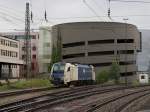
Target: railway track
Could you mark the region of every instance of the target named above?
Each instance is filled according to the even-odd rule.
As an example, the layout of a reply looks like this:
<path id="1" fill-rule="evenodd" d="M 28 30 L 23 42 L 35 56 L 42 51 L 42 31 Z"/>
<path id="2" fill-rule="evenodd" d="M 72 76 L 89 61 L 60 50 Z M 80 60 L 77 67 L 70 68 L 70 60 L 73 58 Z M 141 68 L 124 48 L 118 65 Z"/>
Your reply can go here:
<path id="1" fill-rule="evenodd" d="M 132 103 L 140 98 L 142 98 L 148 96 L 150 93 L 150 91 L 146 92 L 145 92 L 141 94 L 139 94 L 135 96 L 131 99 L 125 103 L 120 106 L 116 111 L 117 112 L 126 112 L 124 110 Z M 129 108 L 130 110 L 130 107 Z"/>
<path id="2" fill-rule="evenodd" d="M 29 89 L 19 90 L 6 92 L 0 92 L 0 98 L 2 98 L 10 96 L 19 95 L 28 93 L 37 92 L 49 90 L 51 89 L 48 87 L 44 87 L 42 88 L 35 88 Z"/>
<path id="3" fill-rule="evenodd" d="M 88 104 L 86 108 L 86 105 L 83 110 L 82 108 L 82 112 L 121 112 L 129 105 L 136 100 L 138 100 L 140 98 L 150 94 L 150 88 L 145 88 L 147 89 L 143 89 L 131 92 L 126 93 L 119 96 L 112 97 L 98 102 L 98 100 L 95 104 L 91 103 L 93 104 Z M 77 111 L 80 112 L 80 111 L 81 110 Z M 116 105 L 114 106 L 111 105 Z M 125 110 L 124 112 L 126 112 Z"/>
<path id="4" fill-rule="evenodd" d="M 98 94 L 102 94 L 119 90 L 123 90 L 132 88 L 136 88 L 137 87 L 115 86 L 107 86 L 101 87 L 94 85 L 96 86 L 87 86 L 83 87 L 73 88 L 69 90 L 59 91 L 60 92 L 49 93 L 42 95 L 31 98 L 10 103 L 3 105 L 0 106 L 0 112 L 17 112 L 21 111 L 26 112 L 33 112 L 42 109 L 48 108 L 62 103 L 67 102 L 74 100 L 79 99 L 90 96 Z M 103 106 L 108 104 L 112 102 L 120 99 L 121 98 L 126 97 L 132 95 L 136 95 L 134 94 L 139 93 L 143 95 L 143 92 L 148 92 L 149 95 L 150 87 L 145 89 L 140 90 L 142 91 L 138 91 L 130 93 L 127 94 L 127 93 L 120 96 L 115 97 L 108 99 L 103 102 L 97 103 L 96 105 L 88 106 L 85 111 L 87 112 L 91 112 L 95 111 Z M 123 109 L 123 106 L 119 108 L 118 109 L 118 111 L 114 111 L 117 112 L 121 111 L 119 109 Z"/>
<path id="5" fill-rule="evenodd" d="M 108 86 L 104 87 L 94 86 L 87 86 L 83 87 L 73 88 L 69 90 L 65 90 L 60 92 L 51 93 L 35 97 L 28 99 L 15 102 L 3 105 L 0 106 L 0 112 L 16 112 L 21 111 L 28 112 L 35 111 L 39 109 L 44 108 L 48 106 L 50 106 L 64 102 L 65 102 L 81 98 L 93 95 L 94 94 L 98 94 L 107 92 L 114 91 L 117 89 L 124 89 L 127 87 L 121 86 Z"/>

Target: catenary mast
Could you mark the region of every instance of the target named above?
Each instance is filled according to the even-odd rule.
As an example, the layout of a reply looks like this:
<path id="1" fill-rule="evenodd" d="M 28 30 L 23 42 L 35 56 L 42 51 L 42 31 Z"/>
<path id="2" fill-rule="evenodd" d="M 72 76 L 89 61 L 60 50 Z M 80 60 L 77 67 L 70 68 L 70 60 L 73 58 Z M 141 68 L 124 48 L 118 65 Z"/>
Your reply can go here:
<path id="1" fill-rule="evenodd" d="M 30 28 L 30 13 L 29 4 L 27 1 L 26 5 L 25 20 L 25 38 L 26 52 L 26 65 L 25 69 L 26 67 L 26 72 L 25 77 L 28 78 L 30 77 L 31 73 L 31 43 Z"/>

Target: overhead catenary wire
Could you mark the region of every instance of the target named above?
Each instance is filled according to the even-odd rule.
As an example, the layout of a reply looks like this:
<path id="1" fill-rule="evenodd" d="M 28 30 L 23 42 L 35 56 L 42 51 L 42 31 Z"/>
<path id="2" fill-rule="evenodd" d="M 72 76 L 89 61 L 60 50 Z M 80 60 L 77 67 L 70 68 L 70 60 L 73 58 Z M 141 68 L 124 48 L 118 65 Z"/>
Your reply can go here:
<path id="1" fill-rule="evenodd" d="M 86 1 L 87 0 L 83 0 L 83 2 L 92 12 L 93 13 L 95 14 L 98 19 L 102 20 L 95 10 L 92 8 L 91 7 Z"/>
<path id="2" fill-rule="evenodd" d="M 7 9 L 1 8 L 0 6 L 0 11 L 1 11 L 5 13 L 7 13 L 14 16 L 15 18 L 15 16 L 20 18 L 24 18 L 23 13 L 22 14 L 18 13 L 15 12 L 11 10 L 11 11 Z"/>
<path id="3" fill-rule="evenodd" d="M 15 8 L 5 6 L 0 4 L 0 8 L 2 8 L 10 11 L 13 12 L 20 14 L 24 14 L 24 11 L 13 9 Z"/>
<path id="4" fill-rule="evenodd" d="M 97 16 L 84 16 L 85 17 L 78 16 L 74 16 L 76 17 L 69 17 L 59 18 L 55 17 L 57 18 L 52 18 L 52 17 L 48 19 L 55 20 L 56 20 L 59 19 L 57 20 L 62 19 L 78 19 L 91 18 L 97 18 Z M 129 17 L 143 17 L 150 16 L 150 15 L 113 15 L 115 16 L 110 16 L 116 18 Z M 108 17 L 106 16 L 98 16 L 99 17 Z M 37 18 L 34 20 L 43 20 L 41 19 L 37 19 Z"/>
<path id="5" fill-rule="evenodd" d="M 6 22 L 11 22 L 9 21 L 13 22 L 14 25 L 20 24 L 20 25 L 24 24 L 25 20 L 24 22 L 24 11 L 13 9 L 15 8 L 11 8 L 6 6 L 0 5 L 0 13 L 2 16 L 1 17 L 3 20 L 8 19 L 11 21 L 6 20 L 8 21 Z M 32 8 L 32 0 L 30 0 L 31 13 L 30 14 L 31 22 L 33 25 L 33 16 L 34 16 L 36 15 L 33 15 Z M 41 19 L 36 16 L 36 21 L 35 19 L 36 22 L 34 22 L 34 26 L 36 23 L 38 25 L 41 20 Z M 15 23 L 17 24 L 14 24 Z"/>
<path id="6" fill-rule="evenodd" d="M 150 3 L 150 2 L 146 1 L 142 1 L 132 0 L 111 0 L 109 1 L 120 2 L 124 2 L 137 3 Z"/>
<path id="7" fill-rule="evenodd" d="M 121 36 L 116 33 L 116 31 L 112 28 L 114 27 L 110 25 L 110 29 L 109 29 L 112 33 L 115 39 L 117 38 L 115 37 L 119 37 Z M 82 1 L 90 8 L 88 9 L 90 9 L 94 12 L 97 17 L 99 18 L 99 17 L 95 11 L 89 6 L 85 0 Z M 116 47 L 115 52 L 116 52 L 115 55 L 116 60 L 118 56 L 117 55 L 117 47 L 116 43 L 114 43 Z M 108 11 L 108 16 L 111 20 L 111 17 Z M 110 11 L 110 10 L 111 9 L 107 10 Z M 109 1 L 110 3 L 110 0 Z M 110 6 L 109 7 L 110 9 Z M 100 19 L 101 19 L 101 18 L 100 17 Z"/>
<path id="8" fill-rule="evenodd" d="M 34 25 L 38 25 L 43 23 L 42 22 L 47 19 L 48 20 L 52 20 L 50 21 L 54 22 L 60 19 L 64 20 L 75 19 L 89 19 L 87 18 L 95 19 L 95 21 L 97 17 L 100 21 L 101 19 L 102 21 L 103 17 L 107 17 L 106 15 L 102 16 L 99 16 L 95 9 L 88 3 L 88 6 L 87 6 L 92 12 L 92 14 L 93 12 L 95 16 L 83 17 L 72 17 L 56 18 L 48 17 L 47 14 L 46 3 L 43 5 L 45 5 L 44 8 L 46 9 L 44 13 L 44 16 L 46 11 L 46 18 L 40 17 L 38 18 L 37 16 L 36 18 L 34 13 L 34 17 L 32 20 L 34 19 Z M 24 13 L 23 11 L 19 10 L 14 11 L 16 10 L 12 8 L 10 8 L 8 7 L 8 11 L 7 12 L 6 10 L 7 15 L 5 18 L 7 19 L 7 18 L 11 20 L 12 23 L 14 20 L 14 24 L 16 21 L 16 23 L 22 25 L 20 24 L 24 22 L 24 21 L 22 17 L 22 16 Z M 126 17 L 130 18 L 127 16 L 134 17 L 146 17 L 150 16 L 150 15 L 117 15 L 115 16 L 111 15 L 111 18 L 119 18 Z M 119 1 L 127 2 L 131 1 L 129 2 L 146 3 L 150 3 L 150 2 L 145 1 L 141 0 L 142 1 L 132 0 L 109 0 L 112 1 L 116 2 Z M 100 1 L 92 0 L 96 3 L 95 4 L 97 3 L 97 7 L 101 8 L 99 4 L 98 6 L 98 2 Z M 32 5 L 32 0 L 30 0 L 31 2 L 30 6 L 31 5 Z M 0 4 L 0 8 L 2 7 L 6 7 L 5 6 L 1 6 Z M 14 13 L 10 13 L 9 10 L 13 12 Z M 33 13 L 32 11 L 32 15 L 33 17 Z M 88 2 L 87 0 L 86 3 Z M 11 16 L 10 18 L 8 17 Z M 2 19 L 4 20 L 3 17 Z M 47 0 L 43 0 L 45 1 Z M 84 1 L 86 0 L 82 0 Z M 32 6 L 31 7 L 32 10 Z M 6 9 L 7 10 L 7 8 L 4 9 Z"/>
<path id="9" fill-rule="evenodd" d="M 1 5 L 0 6 L 0 15 L 2 15 L 1 18 L 4 19 L 4 18 L 14 23 L 13 24 L 15 23 L 16 24 L 24 23 L 24 19 L 22 18 L 24 18 L 23 14 L 25 13 L 18 11 L 14 10 L 16 9 L 11 8 Z"/>
<path id="10" fill-rule="evenodd" d="M 10 19 L 3 16 L 0 16 L 0 18 L 1 18 L 5 21 L 10 23 L 11 24 L 17 26 L 15 25 L 20 26 L 22 25 L 20 24 L 19 24 L 11 20 Z"/>
<path id="11" fill-rule="evenodd" d="M 104 7 L 100 6 L 100 5 L 96 0 L 92 0 L 95 5 L 101 10 L 102 13 L 103 11 L 106 16 L 106 10 L 102 8 Z"/>
<path id="12" fill-rule="evenodd" d="M 1 14 L 6 17 L 6 16 L 10 17 L 9 20 L 11 18 L 18 21 L 18 22 L 22 22 L 23 23 L 25 21 L 20 18 L 15 17 L 6 13 L 0 11 L 0 15 Z"/>
<path id="13" fill-rule="evenodd" d="M 103 12 L 106 13 L 105 8 L 104 10 L 103 7 L 102 8 L 96 0 L 92 0 L 95 4 L 101 11 L 101 8 Z M 108 16 L 107 15 L 107 14 L 104 15 L 111 21 L 113 20 Z"/>

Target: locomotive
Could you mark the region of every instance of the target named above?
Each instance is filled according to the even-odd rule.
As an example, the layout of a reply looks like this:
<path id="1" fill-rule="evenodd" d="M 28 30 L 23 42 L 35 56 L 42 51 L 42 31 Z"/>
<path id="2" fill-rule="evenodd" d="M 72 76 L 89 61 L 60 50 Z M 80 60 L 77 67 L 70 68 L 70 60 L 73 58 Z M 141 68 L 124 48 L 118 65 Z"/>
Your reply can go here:
<path id="1" fill-rule="evenodd" d="M 92 65 L 78 64 L 71 63 L 57 62 L 59 63 L 54 63 L 51 70 L 51 80 L 54 85 L 68 85 L 66 86 L 74 85 L 78 85 L 93 84 L 95 81 L 95 74 L 94 67 Z"/>

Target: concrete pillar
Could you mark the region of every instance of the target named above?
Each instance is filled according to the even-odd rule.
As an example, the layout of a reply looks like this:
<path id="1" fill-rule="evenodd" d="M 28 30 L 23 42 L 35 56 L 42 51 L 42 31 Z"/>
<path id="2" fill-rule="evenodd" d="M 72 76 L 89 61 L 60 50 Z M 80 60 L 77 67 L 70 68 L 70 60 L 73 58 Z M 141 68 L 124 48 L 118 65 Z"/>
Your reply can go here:
<path id="1" fill-rule="evenodd" d="M 11 64 L 8 64 L 9 71 L 8 78 L 10 78 L 11 74 Z"/>
<path id="2" fill-rule="evenodd" d="M 115 45 L 114 49 L 115 47 L 114 51 L 114 55 L 116 59 L 118 54 L 117 53 L 118 48 L 117 43 L 117 39 L 115 37 L 114 42 L 114 47 Z"/>
<path id="3" fill-rule="evenodd" d="M 2 64 L 0 62 L 0 78 L 2 78 Z"/>
<path id="4" fill-rule="evenodd" d="M 88 48 L 87 50 L 88 46 L 88 41 L 85 41 L 85 57 L 89 56 L 88 55 Z"/>

